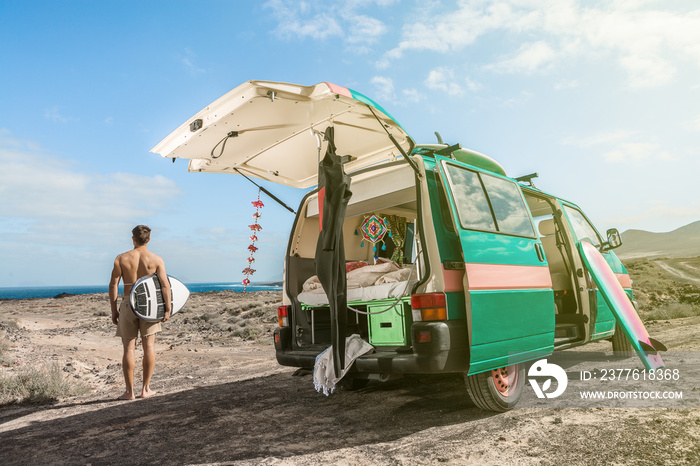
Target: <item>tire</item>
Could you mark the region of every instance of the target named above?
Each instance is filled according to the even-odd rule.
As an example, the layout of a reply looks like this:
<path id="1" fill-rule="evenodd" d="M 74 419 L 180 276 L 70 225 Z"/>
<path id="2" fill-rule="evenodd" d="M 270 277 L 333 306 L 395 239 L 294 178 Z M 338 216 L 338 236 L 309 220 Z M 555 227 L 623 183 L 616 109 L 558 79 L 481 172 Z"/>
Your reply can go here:
<path id="1" fill-rule="evenodd" d="M 518 364 L 472 375 L 463 374 L 468 394 L 475 405 L 483 410 L 497 412 L 504 412 L 513 408 L 521 397 L 526 378 L 525 377 L 525 365 Z"/>
<path id="2" fill-rule="evenodd" d="M 623 356 L 625 355 L 620 353 L 629 353 L 633 351 L 632 345 L 624 334 L 623 331 L 616 321 L 615 328 L 615 332 L 611 340 L 612 344 L 613 353 L 618 355 Z"/>

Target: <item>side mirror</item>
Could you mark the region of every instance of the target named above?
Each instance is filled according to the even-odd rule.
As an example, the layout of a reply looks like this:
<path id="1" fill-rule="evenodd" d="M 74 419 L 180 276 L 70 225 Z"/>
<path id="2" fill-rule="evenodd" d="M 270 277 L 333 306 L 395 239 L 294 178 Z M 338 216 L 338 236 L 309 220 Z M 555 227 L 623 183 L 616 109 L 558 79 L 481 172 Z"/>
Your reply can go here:
<path id="1" fill-rule="evenodd" d="M 620 234 L 616 228 L 611 229 L 607 230 L 607 240 L 605 249 L 608 250 L 614 249 L 620 247 L 622 244 L 622 242 Z"/>

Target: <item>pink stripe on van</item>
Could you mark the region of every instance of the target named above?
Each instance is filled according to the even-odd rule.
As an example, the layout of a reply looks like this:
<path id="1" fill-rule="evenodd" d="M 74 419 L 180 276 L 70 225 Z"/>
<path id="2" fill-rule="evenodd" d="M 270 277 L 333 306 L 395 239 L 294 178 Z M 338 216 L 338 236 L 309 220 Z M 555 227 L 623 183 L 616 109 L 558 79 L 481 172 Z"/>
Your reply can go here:
<path id="1" fill-rule="evenodd" d="M 444 292 L 463 291 L 464 289 L 464 285 L 463 281 L 464 275 L 464 270 L 446 270 L 443 264 L 442 270 L 444 285 Z"/>
<path id="2" fill-rule="evenodd" d="M 623 288 L 627 288 L 628 289 L 632 287 L 631 279 L 630 278 L 628 274 L 615 273 L 616 277 L 620 283 Z"/>
<path id="3" fill-rule="evenodd" d="M 473 291 L 484 290 L 540 289 L 552 288 L 551 278 L 548 266 L 534 266 L 512 265 L 467 263 L 466 266 L 468 289 Z"/>

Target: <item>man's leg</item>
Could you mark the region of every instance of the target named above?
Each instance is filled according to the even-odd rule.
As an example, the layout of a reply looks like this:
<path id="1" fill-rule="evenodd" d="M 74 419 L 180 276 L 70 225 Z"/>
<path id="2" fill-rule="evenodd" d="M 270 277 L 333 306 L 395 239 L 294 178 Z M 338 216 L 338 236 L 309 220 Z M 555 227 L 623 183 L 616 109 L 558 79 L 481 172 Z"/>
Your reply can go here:
<path id="1" fill-rule="evenodd" d="M 153 395 L 156 393 L 150 389 L 150 381 L 154 370 L 155 362 L 155 333 L 142 338 L 142 345 L 144 353 L 143 362 L 143 389 L 140 398 L 145 398 Z"/>
<path id="2" fill-rule="evenodd" d="M 124 394 L 118 399 L 127 400 L 133 400 L 135 397 L 133 388 L 135 357 L 135 338 L 130 339 L 122 338 L 123 346 L 124 350 L 122 363 L 126 389 Z"/>

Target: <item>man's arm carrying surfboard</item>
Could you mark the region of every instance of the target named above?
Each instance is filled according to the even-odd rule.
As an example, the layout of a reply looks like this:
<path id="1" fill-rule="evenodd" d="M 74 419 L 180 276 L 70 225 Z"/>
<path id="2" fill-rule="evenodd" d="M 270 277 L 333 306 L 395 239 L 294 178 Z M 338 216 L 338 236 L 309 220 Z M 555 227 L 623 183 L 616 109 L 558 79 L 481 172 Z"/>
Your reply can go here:
<path id="1" fill-rule="evenodd" d="M 164 317 L 162 321 L 164 322 L 168 321 L 171 315 L 171 311 L 172 299 L 171 289 L 167 274 L 165 268 L 164 261 L 159 256 L 159 263 L 156 271 L 159 281 L 161 285 L 161 292 L 163 297 L 165 309 Z"/>

